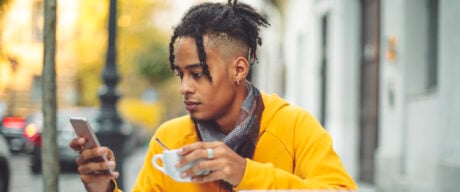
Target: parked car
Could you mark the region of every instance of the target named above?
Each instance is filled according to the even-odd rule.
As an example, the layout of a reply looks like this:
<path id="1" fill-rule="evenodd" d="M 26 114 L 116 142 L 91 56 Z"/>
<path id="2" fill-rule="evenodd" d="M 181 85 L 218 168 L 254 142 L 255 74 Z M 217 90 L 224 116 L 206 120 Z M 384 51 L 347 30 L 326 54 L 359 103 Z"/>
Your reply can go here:
<path id="1" fill-rule="evenodd" d="M 7 192 L 9 187 L 10 175 L 9 158 L 10 156 L 9 149 L 7 146 L 7 142 L 5 138 L 1 135 L 0 136 L 0 192 Z"/>
<path id="2" fill-rule="evenodd" d="M 57 111 L 57 140 L 59 161 L 62 169 L 72 171 L 76 170 L 76 165 L 75 161 L 78 155 L 76 152 L 71 149 L 68 145 L 72 139 L 76 136 L 68 119 L 73 116 L 76 117 L 85 117 L 89 122 L 96 133 L 99 129 L 97 119 L 99 115 L 99 109 L 91 107 L 83 108 L 62 109 Z M 33 146 L 30 154 L 30 168 L 32 173 L 37 174 L 41 173 L 41 146 L 42 142 L 41 134 L 43 130 L 43 114 L 39 112 L 26 117 L 25 123 L 26 123 L 24 134 L 28 141 Z M 121 126 L 122 132 L 128 135 L 125 147 L 127 153 L 136 147 L 138 147 L 145 139 L 145 134 L 141 133 L 144 130 L 134 124 L 124 121 Z"/>
<path id="3" fill-rule="evenodd" d="M 23 134 L 25 122 L 25 119 L 22 117 L 8 116 L 3 118 L 1 124 L 0 129 L 0 133 L 4 136 L 7 141 L 10 150 L 14 152 L 21 152 L 25 150 L 26 148 L 27 139 L 25 138 Z"/>

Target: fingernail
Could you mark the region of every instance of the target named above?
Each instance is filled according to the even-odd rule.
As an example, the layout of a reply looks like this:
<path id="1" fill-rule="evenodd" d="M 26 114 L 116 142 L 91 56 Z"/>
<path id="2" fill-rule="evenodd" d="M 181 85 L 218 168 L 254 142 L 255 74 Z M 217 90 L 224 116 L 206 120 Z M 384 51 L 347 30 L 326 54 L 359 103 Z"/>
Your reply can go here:
<path id="1" fill-rule="evenodd" d="M 97 148 L 97 152 L 99 155 L 103 155 L 104 154 L 104 150 L 100 148 L 98 150 Z"/>
<path id="2" fill-rule="evenodd" d="M 182 172 L 180 176 L 183 178 L 187 177 L 187 173 L 185 172 L 183 172 L 183 174 Z"/>
<path id="3" fill-rule="evenodd" d="M 108 161 L 107 164 L 107 166 L 111 167 L 115 165 L 115 162 L 111 161 Z"/>
<path id="4" fill-rule="evenodd" d="M 85 139 L 83 138 L 79 138 L 78 141 L 78 143 L 83 144 L 85 141 Z"/>

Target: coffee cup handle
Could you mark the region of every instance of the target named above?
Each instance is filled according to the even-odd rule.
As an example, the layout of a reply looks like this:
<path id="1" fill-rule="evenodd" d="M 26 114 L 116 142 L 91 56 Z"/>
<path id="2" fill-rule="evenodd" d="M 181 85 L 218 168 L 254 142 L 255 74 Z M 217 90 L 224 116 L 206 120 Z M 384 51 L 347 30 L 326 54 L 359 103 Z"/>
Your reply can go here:
<path id="1" fill-rule="evenodd" d="M 164 165 L 164 161 L 163 159 L 164 155 L 162 154 L 158 154 L 153 157 L 152 162 L 154 166 L 155 167 L 159 170 L 166 174 L 166 172 L 165 168 L 157 164 L 157 160 L 160 159 L 161 159 L 161 160 L 163 163 Z"/>

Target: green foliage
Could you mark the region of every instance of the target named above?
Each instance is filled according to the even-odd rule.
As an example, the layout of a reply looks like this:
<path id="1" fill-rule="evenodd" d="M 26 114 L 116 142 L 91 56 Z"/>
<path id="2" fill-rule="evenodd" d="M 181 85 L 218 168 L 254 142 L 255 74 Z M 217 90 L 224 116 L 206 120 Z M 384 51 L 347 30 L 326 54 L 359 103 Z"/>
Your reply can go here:
<path id="1" fill-rule="evenodd" d="M 1 7 L 3 11 L 3 8 L 12 0 L 0 0 L 0 9 Z"/>
<path id="2" fill-rule="evenodd" d="M 79 17 L 77 23 L 77 30 L 75 38 L 69 43 L 73 44 L 75 52 L 78 57 L 74 58 L 77 65 L 77 79 L 79 90 L 79 104 L 82 105 L 93 106 L 98 104 L 99 100 L 97 92 L 101 85 L 101 74 L 103 66 L 105 62 L 105 57 L 107 42 L 107 25 L 108 1 L 80 0 L 79 13 Z"/>
<path id="3" fill-rule="evenodd" d="M 119 31 L 118 38 L 118 46 L 119 70 L 122 75 L 123 79 L 120 86 L 123 95 L 130 96 L 140 96 L 146 88 L 158 87 L 164 80 L 170 78 L 172 73 L 168 69 L 168 39 L 166 34 L 157 28 L 155 13 L 162 8 L 162 1 L 129 0 L 120 1 L 118 15 L 119 13 L 118 26 Z"/>
<path id="4" fill-rule="evenodd" d="M 146 47 L 146 48 L 134 55 L 134 57 L 137 68 L 137 72 L 143 77 L 147 79 L 150 84 L 154 85 L 159 84 L 172 77 L 172 73 L 169 68 L 168 53 L 167 47 L 165 43 L 153 41 L 147 41 L 150 42 Z"/>
<path id="5" fill-rule="evenodd" d="M 141 95 L 146 88 L 160 84 L 172 74 L 168 69 L 167 37 L 161 31 L 156 28 L 154 20 L 154 14 L 157 9 L 162 7 L 161 1 L 129 0 L 119 0 L 117 12 L 117 65 L 120 78 L 118 88 L 122 96 L 131 96 L 136 97 Z M 101 74 L 105 61 L 107 47 L 108 1 L 80 0 L 80 6 L 78 28 L 78 34 L 75 38 L 75 49 L 78 56 L 76 60 L 78 67 L 78 81 L 80 89 L 80 105 L 96 105 L 98 102 L 97 92 L 101 85 Z"/>

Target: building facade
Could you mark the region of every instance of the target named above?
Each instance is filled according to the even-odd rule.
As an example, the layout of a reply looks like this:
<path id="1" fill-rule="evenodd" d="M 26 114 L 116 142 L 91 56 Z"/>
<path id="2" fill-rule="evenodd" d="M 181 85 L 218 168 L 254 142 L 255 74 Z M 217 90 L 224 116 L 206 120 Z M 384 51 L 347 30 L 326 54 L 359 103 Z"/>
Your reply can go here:
<path id="1" fill-rule="evenodd" d="M 458 100 L 460 92 L 460 39 L 458 35 L 460 31 L 460 2 L 451 0 L 289 0 L 287 1 L 264 1 L 261 7 L 274 25 L 282 29 L 270 29 L 263 32 L 265 41 L 260 53 L 261 63 L 255 67 L 254 80 L 262 89 L 277 93 L 295 104 L 302 106 L 318 118 L 334 139 L 334 147 L 341 157 L 348 171 L 361 185 L 370 184 L 378 191 L 456 191 L 460 186 L 460 146 L 455 137 L 460 135 L 459 118 L 460 105 Z"/>
<path id="2" fill-rule="evenodd" d="M 41 110 L 41 77 L 43 62 L 43 25 L 44 21 L 43 10 L 43 0 L 14 0 L 9 3 L 8 8 L 3 17 L 3 22 L 1 38 L 3 55 L 4 59 L 0 61 L 0 101 L 4 102 L 5 106 L 5 115 L 18 116 L 24 116 L 32 112 Z M 57 37 L 56 54 L 56 73 L 58 104 L 61 106 L 75 105 L 77 93 L 75 56 L 71 42 L 76 34 L 76 26 L 78 14 L 78 1 L 59 1 L 57 10 L 58 12 L 56 39 Z"/>

